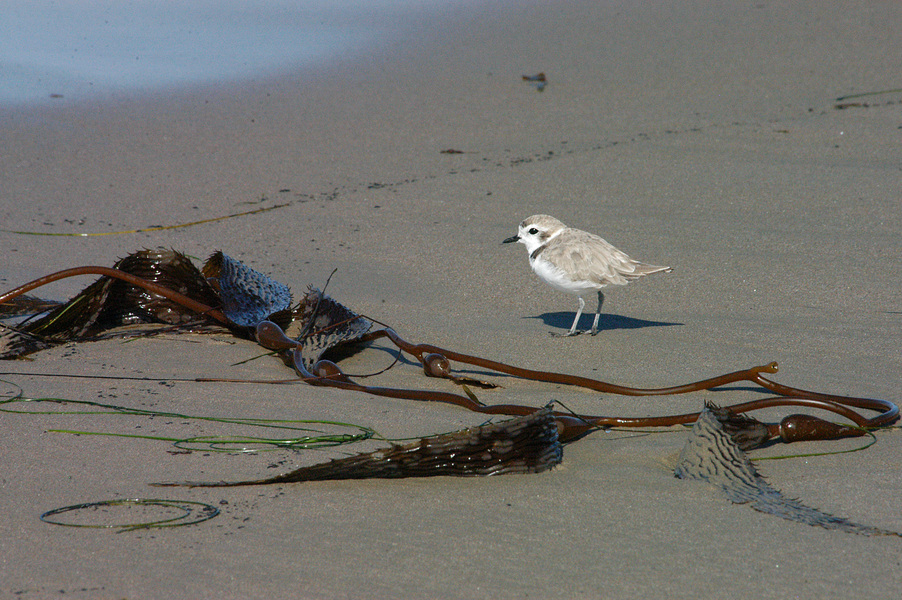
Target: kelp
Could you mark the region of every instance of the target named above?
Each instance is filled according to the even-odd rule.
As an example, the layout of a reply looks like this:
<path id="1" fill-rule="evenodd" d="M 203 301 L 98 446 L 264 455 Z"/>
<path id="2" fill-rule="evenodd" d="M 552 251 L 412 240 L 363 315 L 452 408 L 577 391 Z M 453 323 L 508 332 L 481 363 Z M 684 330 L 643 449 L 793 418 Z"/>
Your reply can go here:
<path id="1" fill-rule="evenodd" d="M 178 251 L 142 251 L 120 260 L 114 267 L 79 267 L 48 275 L 0 296 L 0 307 L 40 286 L 65 277 L 95 273 L 103 276 L 76 297 L 39 319 L 0 332 L 0 358 L 15 358 L 57 343 L 87 340 L 124 324 L 139 323 L 163 325 L 190 323 L 225 326 L 240 337 L 249 337 L 280 356 L 306 383 L 364 392 L 375 395 L 452 403 L 480 413 L 524 416 L 540 409 L 517 405 L 485 405 L 470 394 L 372 386 L 358 384 L 333 362 L 322 358 L 329 352 L 348 345 L 386 339 L 422 364 L 426 375 L 460 381 L 452 372 L 451 360 L 521 378 L 580 387 L 606 393 L 635 396 L 684 394 L 747 381 L 778 395 L 727 407 L 733 415 L 776 406 L 802 406 L 834 412 L 854 422 L 854 427 L 833 423 L 808 415 L 791 415 L 753 435 L 759 444 L 773 438 L 790 441 L 858 436 L 865 429 L 886 426 L 899 418 L 899 408 L 886 400 L 841 396 L 809 391 L 778 384 L 764 376 L 778 372 L 775 362 L 687 384 L 649 389 L 633 388 L 577 376 L 526 369 L 428 344 L 411 344 L 387 326 L 370 332 L 374 320 L 359 315 L 313 287 L 293 306 L 289 288 L 218 251 L 213 254 L 200 271 Z M 558 411 L 554 413 L 563 441 L 575 438 L 594 428 L 665 426 L 694 422 L 700 413 L 640 418 L 577 415 Z M 39 348 L 13 342 L 20 336 L 35 340 Z M 868 418 L 855 409 L 875 410 L 878 415 Z"/>
<path id="2" fill-rule="evenodd" d="M 681 452 L 674 473 L 677 478 L 704 481 L 720 488 L 729 500 L 737 504 L 748 504 L 757 511 L 800 523 L 864 535 L 885 535 L 902 536 L 896 532 L 859 524 L 842 517 L 837 517 L 808 506 L 796 499 L 787 497 L 767 482 L 758 472 L 739 444 L 729 432 L 724 422 L 730 418 L 725 411 L 709 404 L 700 415 L 693 427 L 689 438 Z"/>
<path id="3" fill-rule="evenodd" d="M 203 266 L 202 273 L 217 291 L 221 309 L 229 323 L 237 327 L 253 327 L 262 320 L 269 318 L 280 321 L 279 315 L 287 316 L 292 300 L 291 292 L 288 286 L 275 281 L 259 272 L 249 268 L 217 250 Z"/>
<path id="4" fill-rule="evenodd" d="M 46 523 L 68 527 L 118 529 L 118 533 L 140 530 L 172 527 L 196 524 L 212 519 L 220 514 L 220 509 L 210 504 L 194 501 L 163 499 L 145 499 L 129 498 L 86 503 L 62 507 L 47 511 L 40 515 L 40 519 Z M 123 507 L 127 510 L 139 509 L 144 511 L 149 507 L 167 512 L 177 511 L 176 516 L 164 517 L 152 520 L 121 522 L 110 522 L 109 508 Z M 92 520 L 83 513 L 101 514 L 101 519 Z M 80 519 L 85 522 L 78 522 L 74 519 Z"/>
<path id="5" fill-rule="evenodd" d="M 48 300 L 31 296 L 23 295 L 14 298 L 0 305 L 0 319 L 4 319 L 32 315 L 48 311 L 57 307 L 63 303 L 53 300 Z"/>
<path id="6" fill-rule="evenodd" d="M 136 330 L 123 327 L 141 325 L 144 331 L 182 326 L 191 331 L 205 331 L 212 327 L 227 328 L 240 337 L 253 337 L 256 325 L 266 319 L 289 328 L 304 340 L 303 354 L 311 366 L 328 350 L 340 344 L 355 340 L 371 328 L 371 323 L 311 287 L 297 305 L 292 305 L 292 294 L 288 287 L 217 250 L 199 270 L 183 253 L 172 250 L 140 250 L 116 262 L 112 268 L 91 266 L 68 269 L 36 280 L 0 297 L 0 311 L 21 316 L 29 308 L 51 308 L 45 315 L 17 326 L 0 325 L 0 359 L 18 358 L 62 343 L 89 341 L 119 335 L 133 335 Z M 53 305 L 24 293 L 61 278 L 92 274 L 102 275 L 99 279 L 64 304 Z"/>
<path id="7" fill-rule="evenodd" d="M 189 323 L 204 324 L 203 316 L 185 308 L 183 304 L 161 295 L 143 283 L 175 292 L 204 306 L 219 303 L 219 296 L 186 255 L 170 250 L 142 250 L 117 261 L 111 271 L 130 277 L 118 277 L 105 275 L 64 304 L 52 308 L 43 316 L 16 327 L 5 327 L 0 333 L 0 358 L 15 358 L 62 343 L 95 339 L 103 333 L 125 326 L 138 324 L 181 325 Z M 92 274 L 96 270 L 85 266 L 85 274 Z M 96 268 L 102 272 L 106 268 Z"/>
<path id="8" fill-rule="evenodd" d="M 118 262 L 115 267 L 79 267 L 48 275 L 0 296 L 0 307 L 45 283 L 76 275 L 96 274 L 102 277 L 79 295 L 39 319 L 0 331 L 0 358 L 16 358 L 61 342 L 93 339 L 124 324 L 179 325 L 226 328 L 238 336 L 252 339 L 279 357 L 307 384 L 356 391 L 378 396 L 450 403 L 481 414 L 552 420 L 557 434 L 552 444 L 571 442 L 595 429 L 610 427 L 651 427 L 696 423 L 699 417 L 712 411 L 650 417 L 616 417 L 578 414 L 515 404 L 484 405 L 465 385 L 473 380 L 453 373 L 452 361 L 515 377 L 628 396 L 687 394 L 745 381 L 775 395 L 718 409 L 718 428 L 740 453 L 771 441 L 823 440 L 864 435 L 868 430 L 889 425 L 899 419 L 898 405 L 885 400 L 827 394 L 786 386 L 766 377 L 779 370 L 774 362 L 686 384 L 646 389 L 628 387 L 578 376 L 527 369 L 426 344 L 409 343 L 388 326 L 371 330 L 376 320 L 356 313 L 313 287 L 294 305 L 289 288 L 217 251 L 199 271 L 184 255 L 171 251 L 141 251 Z M 421 364 L 426 376 L 447 379 L 462 386 L 465 393 L 363 385 L 327 358 L 328 353 L 378 340 L 386 340 Z M 351 457 L 270 479 L 213 485 L 237 485 L 308 480 L 333 476 L 408 476 L 434 474 L 466 474 L 441 466 L 397 471 L 394 455 L 418 458 L 423 441 L 411 448 L 394 447 L 361 457 Z M 744 414 L 757 409 L 793 406 L 829 411 L 853 422 L 853 426 L 832 422 L 806 414 L 791 414 L 777 423 L 762 423 Z M 524 452 L 514 441 L 516 426 L 500 424 L 484 425 L 488 429 L 462 432 L 459 439 L 497 435 Z M 766 487 L 744 483 L 758 481 L 750 475 L 742 485 L 753 496 L 774 497 Z M 699 430 L 695 437 L 703 446 L 721 439 Z M 460 452 L 453 443 L 441 457 Z M 862 410 L 878 413 L 868 417 Z"/>
<path id="9" fill-rule="evenodd" d="M 264 479 L 234 482 L 172 482 L 152 484 L 158 486 L 226 487 L 350 479 L 427 477 L 439 475 L 462 476 L 483 476 L 513 473 L 538 473 L 551 469 L 562 461 L 562 448 L 558 438 L 558 432 L 550 408 L 545 408 L 529 415 L 494 424 L 488 424 L 451 433 L 427 437 L 411 444 L 398 445 L 294 470 L 288 473 Z"/>

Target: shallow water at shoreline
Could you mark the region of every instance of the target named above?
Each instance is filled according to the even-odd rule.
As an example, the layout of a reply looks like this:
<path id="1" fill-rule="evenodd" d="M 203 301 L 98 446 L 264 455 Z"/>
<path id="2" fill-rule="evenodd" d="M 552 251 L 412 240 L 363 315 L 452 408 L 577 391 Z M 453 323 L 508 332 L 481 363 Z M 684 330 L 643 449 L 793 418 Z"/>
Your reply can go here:
<path id="1" fill-rule="evenodd" d="M 429 9 L 432 3 L 389 2 L 313 2 L 257 0 L 216 2 L 187 0 L 122 2 L 108 0 L 51 2 L 47 0 L 16 0 L 0 4 L 0 22 L 7 27 L 0 41 L 0 104 L 17 105 L 67 98 L 77 100 L 96 99 L 115 92 L 171 89 L 179 86 L 238 80 L 270 75 L 286 69 L 316 64 L 370 50 L 389 42 L 399 17 L 409 10 Z"/>

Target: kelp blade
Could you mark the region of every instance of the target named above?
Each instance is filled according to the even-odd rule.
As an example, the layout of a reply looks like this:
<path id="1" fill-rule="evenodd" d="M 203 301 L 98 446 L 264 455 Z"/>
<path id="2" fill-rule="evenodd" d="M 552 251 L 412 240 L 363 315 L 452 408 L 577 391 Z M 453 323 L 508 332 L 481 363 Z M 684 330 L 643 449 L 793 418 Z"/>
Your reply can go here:
<path id="1" fill-rule="evenodd" d="M 234 482 L 174 482 L 154 484 L 164 486 L 219 487 L 278 484 L 327 480 L 422 477 L 443 475 L 456 476 L 485 476 L 514 473 L 539 473 L 553 468 L 562 461 L 562 447 L 558 439 L 558 429 L 550 408 L 545 408 L 528 415 L 498 423 L 469 428 L 461 431 L 425 438 L 409 445 L 397 445 L 371 452 L 298 469 L 272 478 Z"/>

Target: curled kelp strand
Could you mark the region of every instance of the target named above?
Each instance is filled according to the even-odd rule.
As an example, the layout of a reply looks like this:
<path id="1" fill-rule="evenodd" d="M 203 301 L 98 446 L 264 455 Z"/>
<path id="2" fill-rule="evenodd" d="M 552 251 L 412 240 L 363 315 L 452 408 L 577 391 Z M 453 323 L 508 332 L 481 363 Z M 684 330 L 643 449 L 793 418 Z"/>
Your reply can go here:
<path id="1" fill-rule="evenodd" d="M 221 487 L 278 484 L 325 480 L 422 477 L 442 475 L 463 476 L 482 476 L 512 473 L 536 473 L 548 470 L 559 464 L 562 458 L 562 447 L 558 438 L 558 430 L 550 408 L 543 408 L 528 416 L 421 439 L 415 443 L 404 445 L 395 445 L 375 451 L 298 469 L 279 476 L 257 480 L 230 482 L 171 482 L 152 484 L 160 486 Z"/>
<path id="2" fill-rule="evenodd" d="M 40 520 L 46 523 L 60 526 L 86 528 L 119 529 L 118 533 L 146 529 L 193 525 L 212 519 L 220 514 L 220 510 L 213 505 L 194 501 L 163 499 L 150 499 L 130 498 L 86 503 L 67 506 L 47 511 L 40 515 Z M 61 517 L 70 513 L 89 512 L 94 513 L 101 512 L 103 518 L 108 518 L 109 507 L 153 507 L 168 510 L 175 509 L 181 513 L 172 517 L 140 522 L 114 523 L 93 522 L 81 523 L 64 521 Z"/>

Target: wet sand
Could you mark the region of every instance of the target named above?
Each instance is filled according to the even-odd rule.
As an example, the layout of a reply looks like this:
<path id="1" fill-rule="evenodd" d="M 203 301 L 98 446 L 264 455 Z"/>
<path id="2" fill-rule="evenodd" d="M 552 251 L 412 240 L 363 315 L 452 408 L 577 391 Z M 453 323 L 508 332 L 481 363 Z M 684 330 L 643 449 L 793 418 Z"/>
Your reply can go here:
<path id="1" fill-rule="evenodd" d="M 899 208 L 899 92 L 837 99 L 899 87 L 901 13 L 895 3 L 785 3 L 723 7 L 706 1 L 672 8 L 575 2 L 545 6 L 486 4 L 471 12 L 411 13 L 395 44 L 372 54 L 236 85 L 200 86 L 171 94 L 118 94 L 108 100 L 0 110 L 0 229 L 47 232 L 115 232 L 182 223 L 279 205 L 270 211 L 189 227 L 89 237 L 36 237 L 0 231 L 2 289 L 81 263 L 107 265 L 139 247 L 173 247 L 202 260 L 217 248 L 301 292 L 333 275 L 327 292 L 348 307 L 392 325 L 403 337 L 528 367 L 572 373 L 638 387 L 673 385 L 777 360 L 780 383 L 823 392 L 899 400 L 902 218 Z M 900 589 L 898 537 L 863 537 L 795 524 L 727 502 L 715 488 L 673 478 L 672 461 L 686 439 L 682 428 L 663 433 L 597 432 L 566 447 L 561 467 L 540 475 L 316 483 L 253 488 L 163 490 L 147 486 L 153 481 L 256 478 L 380 445 L 374 442 L 311 452 L 188 453 L 159 440 L 53 433 L 58 429 L 157 436 L 261 434 L 192 419 L 126 416 L 4 413 L 0 540 L 0 595 L 21 598 L 264 598 L 629 598 L 879 598 Z M 224 336 L 164 336 L 64 346 L 1 365 L 4 393 L 96 402 L 195 416 L 336 420 L 367 426 L 390 438 L 416 437 L 481 423 L 484 418 L 450 406 L 380 398 L 313 387 L 190 382 L 197 377 L 276 379 L 291 375 L 275 358 L 235 364 L 260 354 L 260 347 Z M 598 337 L 550 338 L 569 326 L 577 301 L 550 289 L 531 273 L 523 247 L 500 244 L 524 217 L 540 211 L 599 234 L 638 259 L 675 269 L 608 293 Z M 869 525 L 902 532 L 899 430 L 889 430 L 865 451 L 758 463 L 774 487 L 815 507 Z M 162 497 L 201 502 L 220 508 L 220 516 L 195 526 L 123 532 L 50 526 L 37 517 L 53 508 L 112 499 Z M 662 398 L 620 398 L 497 377 L 502 389 L 476 392 L 485 402 L 541 405 L 557 399 L 576 411 L 623 416 L 671 414 L 761 397 L 744 389 Z M 768 447 L 752 458 L 851 449 L 865 445 L 861 439 Z M 405 363 L 370 381 L 388 385 L 449 390 Z M 377 347 L 342 361 L 350 374 L 381 370 L 392 358 Z M 63 300 L 89 283 L 86 279 L 55 283 L 40 294 Z M 549 82 L 542 93 L 520 77 L 545 72 Z M 776 410 L 757 415 L 772 422 L 787 413 Z"/>

